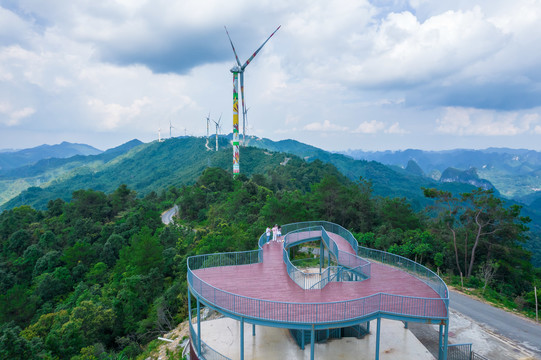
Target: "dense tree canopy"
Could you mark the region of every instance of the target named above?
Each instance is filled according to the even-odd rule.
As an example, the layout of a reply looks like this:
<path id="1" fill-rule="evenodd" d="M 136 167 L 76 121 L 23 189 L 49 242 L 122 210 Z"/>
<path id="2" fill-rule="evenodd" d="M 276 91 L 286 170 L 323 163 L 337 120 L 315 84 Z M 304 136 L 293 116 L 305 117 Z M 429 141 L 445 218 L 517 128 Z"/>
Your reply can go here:
<path id="1" fill-rule="evenodd" d="M 43 212 L 24 206 L 0 213 L 0 358 L 93 359 L 137 356 L 144 344 L 183 321 L 187 316 L 186 257 L 196 254 L 254 249 L 266 226 L 318 219 L 335 222 L 354 232 L 361 245 L 385 250 L 416 260 L 447 274 L 462 273 L 479 282 L 487 278 L 480 275 L 486 264 L 498 264 L 496 272 L 484 284 L 511 298 L 520 298 L 524 307 L 533 305 L 532 288 L 535 274 L 520 243 L 524 239 L 527 219 L 520 217 L 520 207 L 508 207 L 491 193 L 480 190 L 458 196 L 431 189 L 425 190 L 426 196 L 435 200 L 434 207 L 425 212 L 415 212 L 406 199 L 373 196 L 370 182 L 360 178 L 357 182 L 349 181 L 332 166 L 318 161 L 307 163 L 294 158 L 289 165 L 276 167 L 268 173 L 234 177 L 220 168 L 205 168 L 194 185 L 151 192 L 141 199 L 124 184 L 108 195 L 96 190 L 77 190 L 70 202 L 51 200 Z M 174 203 L 179 205 L 179 216 L 169 227 L 161 224 L 160 213 Z"/>

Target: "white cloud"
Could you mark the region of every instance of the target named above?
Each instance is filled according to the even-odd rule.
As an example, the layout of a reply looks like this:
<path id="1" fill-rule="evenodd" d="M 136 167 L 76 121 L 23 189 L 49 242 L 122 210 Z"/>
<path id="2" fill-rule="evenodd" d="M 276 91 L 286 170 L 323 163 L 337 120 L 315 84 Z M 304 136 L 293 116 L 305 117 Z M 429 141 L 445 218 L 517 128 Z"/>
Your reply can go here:
<path id="1" fill-rule="evenodd" d="M 359 124 L 357 128 L 352 131 L 355 133 L 370 134 L 374 134 L 380 132 L 385 128 L 385 124 L 382 122 L 374 120 L 370 120 L 372 121 L 366 121 Z"/>
<path id="2" fill-rule="evenodd" d="M 122 124 L 125 124 L 135 117 L 140 115 L 143 107 L 150 104 L 149 98 L 144 98 L 140 99 L 136 99 L 133 103 L 128 106 L 124 106 L 114 103 L 105 104 L 101 99 L 89 99 L 88 104 L 90 108 L 100 115 L 101 119 L 100 126 L 105 130 L 109 130 L 117 128 Z"/>
<path id="3" fill-rule="evenodd" d="M 0 122 L 10 127 L 18 125 L 21 121 L 23 119 L 30 116 L 35 113 L 35 109 L 31 107 L 26 107 L 18 109 L 14 109 L 12 105 L 3 101 L 0 105 Z"/>
<path id="4" fill-rule="evenodd" d="M 515 112 L 508 112 L 500 113 L 493 111 L 468 108 L 447 108 L 443 116 L 437 120 L 437 124 L 436 131 L 440 133 L 456 135 L 507 136 L 513 136 L 527 133 L 535 130 L 534 124 L 538 121 L 539 115 L 530 113 L 522 114 Z"/>
<path id="5" fill-rule="evenodd" d="M 395 122 L 385 130 L 386 133 L 391 134 L 405 134 L 409 133 L 408 131 L 400 127 L 399 122 Z"/>
<path id="6" fill-rule="evenodd" d="M 322 132 L 333 131 L 331 132 L 340 131 L 347 131 L 349 127 L 345 126 L 341 126 L 337 124 L 333 123 L 332 124 L 329 120 L 325 120 L 321 123 L 322 122 L 313 122 L 308 124 L 303 127 L 304 130 L 309 131 L 315 131 Z"/>
<path id="7" fill-rule="evenodd" d="M 385 139 L 392 139 L 392 147 L 420 146 L 419 138 L 429 147 L 442 143 L 418 133 L 433 128 L 435 135 L 452 137 L 468 135 L 517 137 L 540 132 L 541 96 L 541 48 L 537 45 L 541 32 L 541 2 L 528 0 L 408 1 L 331 0 L 324 2 L 302 0 L 297 2 L 233 0 L 226 3 L 215 0 L 171 3 L 167 1 L 123 0 L 100 2 L 85 0 L 67 3 L 59 1 L 39 2 L 27 0 L 0 6 L 0 100 L 11 107 L 0 114 L 0 142 L 9 144 L 13 129 L 50 133 L 82 131 L 89 140 L 100 142 L 106 132 L 145 139 L 172 120 L 177 127 L 195 135 L 206 133 L 204 118 L 210 110 L 216 118 L 223 112 L 223 132 L 231 132 L 231 67 L 234 61 L 222 24 L 228 25 L 240 58 L 244 61 L 278 24 L 283 26 L 247 70 L 245 79 L 250 131 L 259 136 L 274 134 L 290 138 L 291 131 L 312 145 L 330 147 L 330 137 L 335 136 L 334 148 L 358 147 L 358 134 L 378 134 L 378 148 L 385 146 Z M 359 113 L 365 119 L 377 119 L 359 123 Z M 33 128 L 29 130 L 27 120 L 31 115 Z"/>

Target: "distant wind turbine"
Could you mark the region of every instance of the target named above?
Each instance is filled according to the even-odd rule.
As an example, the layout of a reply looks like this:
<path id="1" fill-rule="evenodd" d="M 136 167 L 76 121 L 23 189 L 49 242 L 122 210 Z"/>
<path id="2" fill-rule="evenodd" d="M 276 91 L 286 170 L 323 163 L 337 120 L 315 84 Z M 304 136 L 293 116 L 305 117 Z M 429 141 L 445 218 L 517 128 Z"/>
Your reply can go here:
<path id="1" fill-rule="evenodd" d="M 244 71 L 245 69 L 263 47 L 278 30 L 280 26 L 271 34 L 243 65 L 241 65 L 232 41 L 226 27 L 224 26 L 235 56 L 237 64 L 230 70 L 233 74 L 233 174 L 237 176 L 240 172 L 239 159 L 239 131 L 238 108 L 238 78 L 240 73 L 243 119 L 243 135 L 245 138 L 245 118 L 246 114 L 244 96 Z"/>
<path id="2" fill-rule="evenodd" d="M 158 141 L 161 142 L 162 142 L 161 135 L 161 128 L 159 128 L 158 131 Z"/>
<path id="3" fill-rule="evenodd" d="M 209 131 L 210 115 L 210 111 L 207 117 L 206 116 L 207 128 L 207 139 L 209 136 Z"/>
<path id="4" fill-rule="evenodd" d="M 217 122 L 213 120 L 214 124 L 215 122 L 216 130 L 216 151 L 218 151 L 218 135 L 220 132 L 220 128 L 221 130 L 220 124 L 221 118 L 222 116 L 220 115 L 218 122 Z"/>
<path id="5" fill-rule="evenodd" d="M 168 122 L 170 122 L 169 126 L 170 132 L 170 137 L 171 139 L 172 135 L 171 129 L 176 127 L 172 126 L 171 120 Z"/>

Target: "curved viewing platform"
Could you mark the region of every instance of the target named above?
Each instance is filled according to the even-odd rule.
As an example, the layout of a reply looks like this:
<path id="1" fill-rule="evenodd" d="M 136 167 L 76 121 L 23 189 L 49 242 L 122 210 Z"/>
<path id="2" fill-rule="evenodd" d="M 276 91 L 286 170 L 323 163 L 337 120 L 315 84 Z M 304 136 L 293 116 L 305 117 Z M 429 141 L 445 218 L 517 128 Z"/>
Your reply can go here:
<path id="1" fill-rule="evenodd" d="M 350 232 L 336 224 L 320 221 L 290 224 L 282 226 L 283 242 L 266 242 L 266 235 L 262 235 L 259 240 L 259 249 L 251 251 L 202 255 L 188 258 L 188 279 L 190 292 L 202 303 L 231 318 L 258 325 L 310 331 L 351 326 L 381 318 L 397 320 L 436 323 L 448 327 L 448 290 L 443 280 L 427 268 L 408 259 L 392 254 L 359 246 L 356 240 Z M 288 251 L 291 247 L 309 241 L 320 241 L 331 261 L 338 265 L 327 267 L 315 276 L 306 274 L 291 264 Z"/>

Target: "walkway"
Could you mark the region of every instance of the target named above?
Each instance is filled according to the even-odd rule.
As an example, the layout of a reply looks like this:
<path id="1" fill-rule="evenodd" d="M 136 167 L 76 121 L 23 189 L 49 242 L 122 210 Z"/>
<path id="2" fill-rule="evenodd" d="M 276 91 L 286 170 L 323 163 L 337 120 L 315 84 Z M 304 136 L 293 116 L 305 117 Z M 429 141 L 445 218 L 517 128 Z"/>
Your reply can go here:
<path id="1" fill-rule="evenodd" d="M 263 246 L 263 262 L 249 265 L 224 266 L 195 270 L 194 274 L 205 282 L 214 287 L 230 293 L 256 299 L 272 301 L 302 303 L 324 303 L 353 300 L 381 293 L 396 295 L 436 299 L 440 303 L 429 316 L 436 317 L 447 317 L 446 309 L 438 294 L 431 288 L 419 279 L 399 269 L 389 266 L 372 262 L 371 278 L 360 282 L 331 282 L 322 290 L 304 290 L 292 281 L 288 275 L 282 256 L 283 252 L 283 244 L 272 242 Z M 405 312 L 414 316 L 422 316 L 425 309 L 425 304 L 408 309 L 400 309 L 394 298 L 389 297 L 385 308 L 390 312 L 401 313 Z M 332 237 L 342 249 L 346 249 L 349 243 L 334 233 Z M 434 302 L 430 301 L 428 306 L 434 306 Z M 365 313 L 370 313 L 370 309 L 366 308 Z"/>

